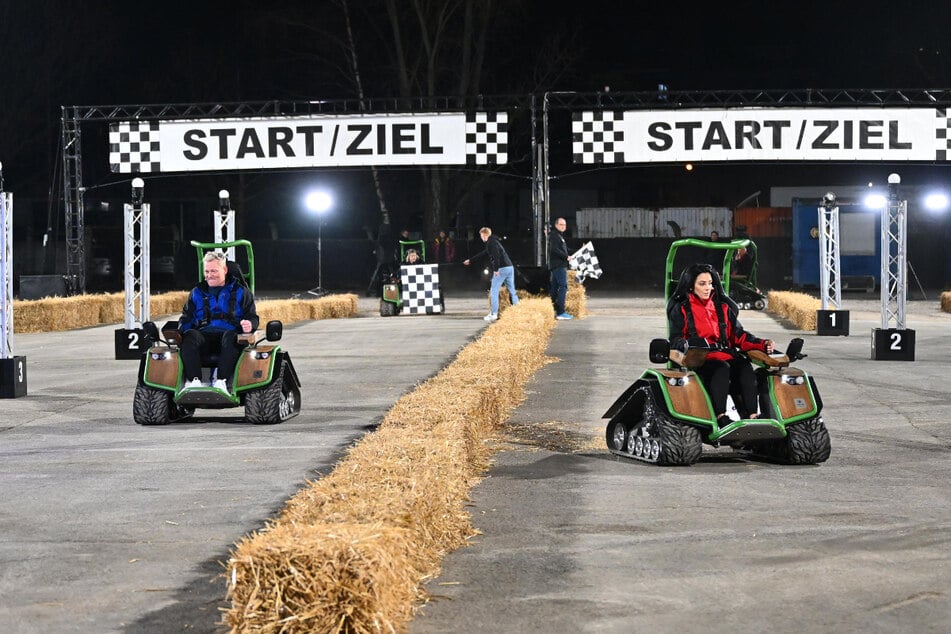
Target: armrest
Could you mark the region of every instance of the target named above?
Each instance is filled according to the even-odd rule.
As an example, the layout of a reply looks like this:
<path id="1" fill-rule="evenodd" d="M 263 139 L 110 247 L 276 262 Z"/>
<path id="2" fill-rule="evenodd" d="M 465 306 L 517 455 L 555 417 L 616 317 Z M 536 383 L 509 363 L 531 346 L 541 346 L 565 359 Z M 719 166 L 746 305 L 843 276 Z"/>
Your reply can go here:
<path id="1" fill-rule="evenodd" d="M 781 367 L 788 366 L 791 362 L 786 354 L 780 355 L 772 356 L 761 350 L 750 350 L 746 352 L 750 359 L 769 367 Z"/>

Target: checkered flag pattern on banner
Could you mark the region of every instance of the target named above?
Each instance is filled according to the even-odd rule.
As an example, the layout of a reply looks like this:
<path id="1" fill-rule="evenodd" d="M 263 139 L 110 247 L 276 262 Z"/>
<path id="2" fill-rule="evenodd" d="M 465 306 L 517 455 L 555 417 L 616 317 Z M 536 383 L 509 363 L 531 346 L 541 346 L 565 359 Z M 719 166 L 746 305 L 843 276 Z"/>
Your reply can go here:
<path id="1" fill-rule="evenodd" d="M 576 271 L 577 281 L 582 284 L 586 278 L 596 279 L 600 278 L 602 271 L 592 243 L 588 241 L 580 249 L 571 256 L 570 261 L 572 265 L 571 268 Z"/>
<path id="2" fill-rule="evenodd" d="M 161 171 L 161 160 L 159 130 L 159 121 L 134 121 L 110 124 L 109 141 L 109 159 L 112 173 L 136 173 L 157 172 Z"/>
<path id="3" fill-rule="evenodd" d="M 507 112 L 477 112 L 466 114 L 466 159 L 468 165 L 494 165 L 507 163 L 508 129 Z"/>
<path id="4" fill-rule="evenodd" d="M 951 155 L 951 133 L 948 132 L 951 130 L 951 119 L 948 115 L 947 109 L 941 108 L 936 109 L 936 129 L 935 133 L 936 139 L 935 151 L 936 153 L 935 160 L 942 161 L 948 160 Z"/>
<path id="5" fill-rule="evenodd" d="M 624 132 L 618 128 L 623 119 L 623 112 L 607 111 L 585 111 L 572 113 L 572 138 L 573 162 L 585 164 L 620 163 L 625 162 L 624 153 L 621 149 L 624 139 Z"/>
<path id="6" fill-rule="evenodd" d="M 400 265 L 401 297 L 403 305 L 401 315 L 443 313 L 443 304 L 440 291 L 438 265 L 434 264 L 417 264 L 415 265 Z"/>

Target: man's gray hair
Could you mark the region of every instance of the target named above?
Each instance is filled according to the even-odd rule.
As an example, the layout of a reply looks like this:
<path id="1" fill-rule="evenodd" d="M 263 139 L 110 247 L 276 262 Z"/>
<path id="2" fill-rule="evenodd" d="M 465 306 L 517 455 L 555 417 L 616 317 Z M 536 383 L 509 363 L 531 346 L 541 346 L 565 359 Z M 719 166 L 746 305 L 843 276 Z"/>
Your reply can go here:
<path id="1" fill-rule="evenodd" d="M 221 251 L 210 251 L 204 254 L 203 261 L 204 263 L 208 263 L 214 260 L 226 263 L 226 254 Z"/>

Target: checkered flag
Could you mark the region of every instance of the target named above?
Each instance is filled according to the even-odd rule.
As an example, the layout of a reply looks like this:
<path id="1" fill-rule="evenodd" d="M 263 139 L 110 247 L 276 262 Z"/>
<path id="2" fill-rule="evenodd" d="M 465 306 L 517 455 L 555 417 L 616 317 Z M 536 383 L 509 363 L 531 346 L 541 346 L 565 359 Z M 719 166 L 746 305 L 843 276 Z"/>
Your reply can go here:
<path id="1" fill-rule="evenodd" d="M 602 271 L 592 243 L 587 242 L 576 252 L 570 257 L 571 268 L 576 271 L 577 281 L 582 284 L 586 278 L 596 279 L 600 278 Z"/>

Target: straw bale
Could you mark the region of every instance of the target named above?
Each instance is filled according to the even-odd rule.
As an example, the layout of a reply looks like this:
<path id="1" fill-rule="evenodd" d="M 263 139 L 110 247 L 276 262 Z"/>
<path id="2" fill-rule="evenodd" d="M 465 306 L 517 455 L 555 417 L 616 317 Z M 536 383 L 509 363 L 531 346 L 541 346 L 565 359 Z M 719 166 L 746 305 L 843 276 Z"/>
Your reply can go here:
<path id="1" fill-rule="evenodd" d="M 806 294 L 788 291 L 769 291 L 768 296 L 768 312 L 775 314 L 790 321 L 798 328 L 802 330 L 816 330 L 816 311 L 821 308 L 821 302 L 816 298 Z"/>
<path id="2" fill-rule="evenodd" d="M 524 383 L 549 359 L 543 355 L 555 320 L 549 298 L 524 300 L 483 332 L 483 337 L 464 348 L 450 365 L 397 402 L 376 431 L 359 440 L 329 475 L 307 484 L 262 531 L 238 543 L 227 566 L 231 607 L 224 619 L 233 631 L 290 632 L 331 631 L 374 632 L 404 630 L 414 611 L 414 603 L 426 597 L 421 585 L 438 571 L 443 556 L 475 534 L 466 506 L 469 492 L 487 466 L 490 452 L 488 442 L 510 411 L 524 396 Z"/>
<path id="3" fill-rule="evenodd" d="M 156 295 L 152 295 L 150 299 L 151 312 L 153 316 L 159 316 L 180 315 L 188 298 L 189 291 L 174 291 Z"/>
<path id="4" fill-rule="evenodd" d="M 356 294 L 351 293 L 347 294 L 334 294 L 322 297 L 310 303 L 311 307 L 311 319 L 347 318 L 355 316 L 358 312 L 358 298 Z"/>
<path id="5" fill-rule="evenodd" d="M 260 322 L 263 324 L 271 320 L 281 320 L 285 325 L 299 321 L 311 319 L 311 313 L 308 300 L 290 299 L 284 300 L 263 300 L 256 303 L 257 312 L 260 318 Z"/>
<path id="6" fill-rule="evenodd" d="M 287 524 L 244 540 L 238 546 L 229 562 L 231 573 L 228 586 L 228 598 L 243 609 L 228 611 L 225 621 L 235 631 L 298 633 L 331 632 L 391 632 L 402 630 L 413 614 L 413 603 L 420 597 L 416 578 L 424 567 L 415 557 L 411 533 L 405 529 L 374 524 L 365 525 L 320 523 L 312 525 Z"/>
<path id="7" fill-rule="evenodd" d="M 567 277 L 569 277 L 568 290 L 565 304 L 567 312 L 578 319 L 584 319 L 588 314 L 586 303 L 586 292 L 583 284 L 577 282 L 576 275 L 572 274 Z"/>
<path id="8" fill-rule="evenodd" d="M 947 291 L 941 292 L 940 300 L 941 310 L 945 312 L 951 312 L 951 292 Z"/>
<path id="9" fill-rule="evenodd" d="M 101 296 L 79 295 L 65 298 L 53 297 L 37 300 L 19 300 L 14 303 L 14 331 L 24 333 L 59 331 L 94 326 L 100 324 L 100 308 L 102 301 Z"/>

